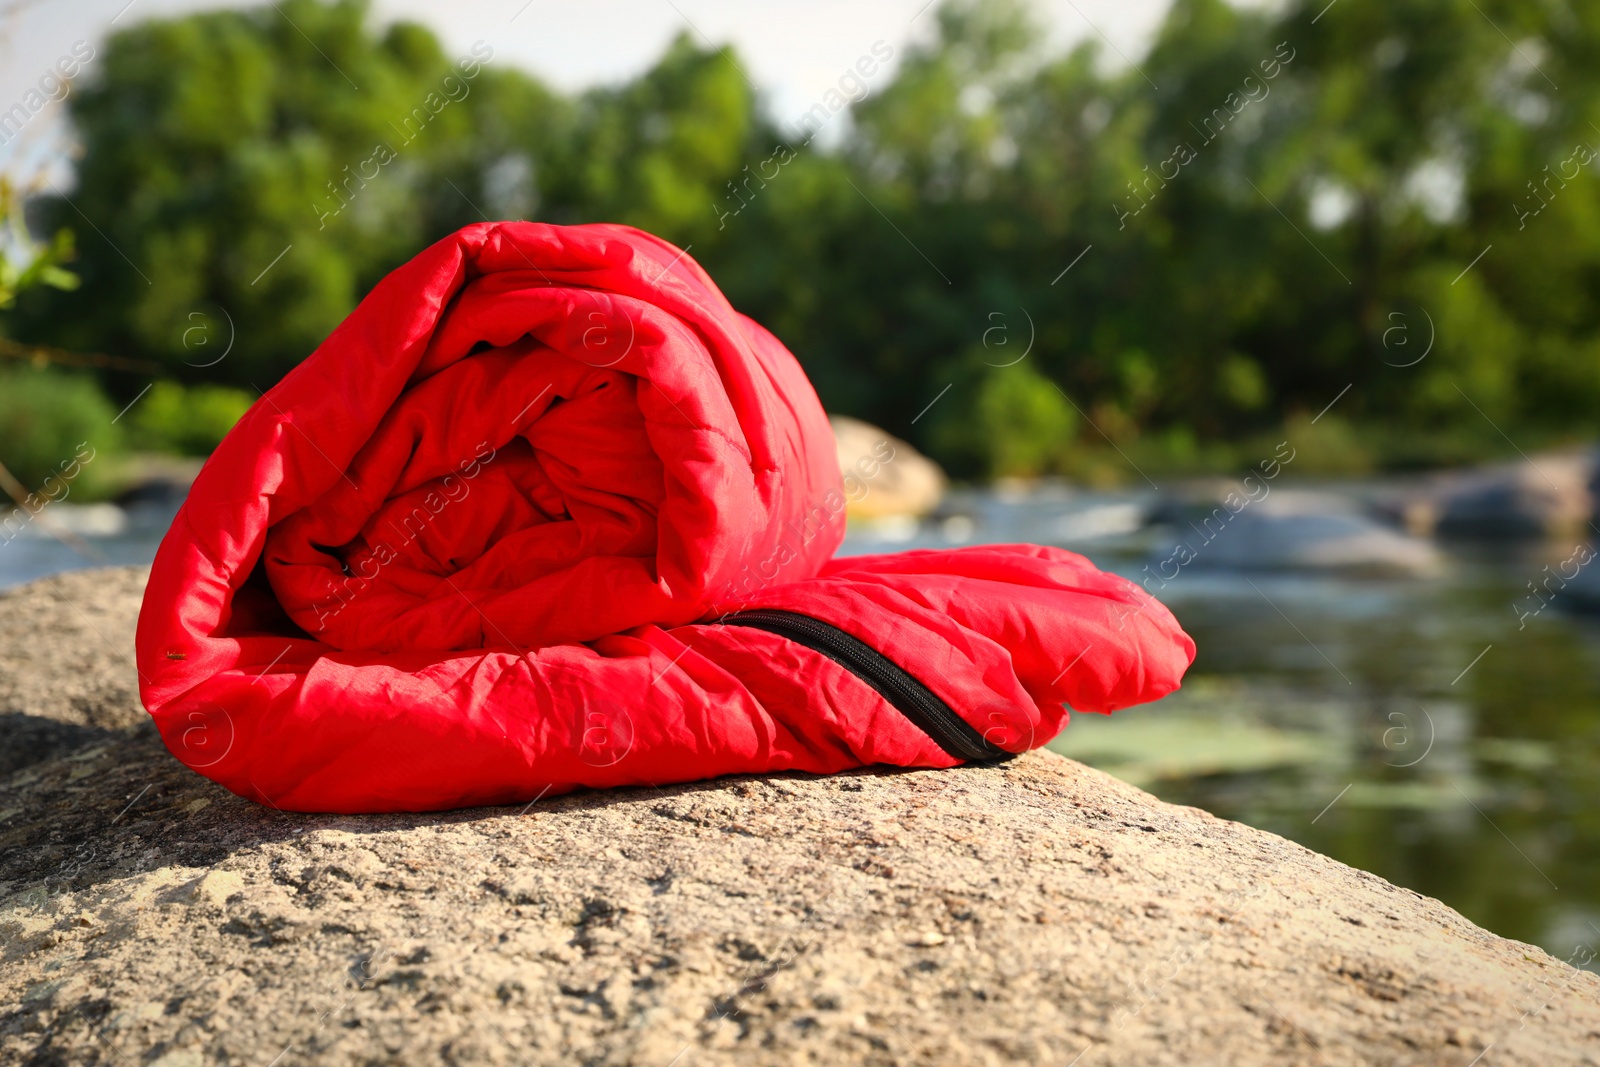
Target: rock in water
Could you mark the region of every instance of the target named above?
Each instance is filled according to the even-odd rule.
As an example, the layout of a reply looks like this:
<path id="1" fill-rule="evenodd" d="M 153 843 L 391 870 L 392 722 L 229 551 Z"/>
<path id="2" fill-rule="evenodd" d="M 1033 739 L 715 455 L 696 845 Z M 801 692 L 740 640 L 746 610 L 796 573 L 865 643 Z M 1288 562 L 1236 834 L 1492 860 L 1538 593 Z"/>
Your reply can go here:
<path id="1" fill-rule="evenodd" d="M 927 515 L 938 506 L 947 484 L 942 468 L 907 443 L 868 423 L 847 416 L 829 415 L 835 435 L 839 461 L 844 480 L 849 518 L 873 520 Z"/>
<path id="2" fill-rule="evenodd" d="M 1429 576 L 1442 568 L 1441 555 L 1432 543 L 1387 527 L 1370 518 L 1357 500 L 1337 493 L 1279 489 L 1255 503 L 1239 492 L 1209 504 L 1167 505 L 1163 516 L 1173 528 L 1173 540 L 1157 542 L 1156 571 L 1167 577 L 1162 567 L 1185 566 L 1269 571 L 1284 570 L 1382 576 Z"/>
<path id="3" fill-rule="evenodd" d="M 1471 1064 L 1503 1064 L 1600 1063 L 1600 978 L 1480 929 L 1439 903 L 1265 833 L 1171 804 L 1059 756 L 1038 752 L 997 767 L 939 772 L 862 772 L 827 778 L 782 775 L 542 800 L 528 807 L 377 817 L 287 815 L 239 800 L 177 764 L 146 725 L 62 754 L 57 747 L 0 783 L 0 1063 L 563 1063 L 620 1064 L 966 1063 L 1195 1064 Z M 131 629 L 138 582 L 104 572 L 35 584 L 1 599 L 3 619 L 30 618 L 50 642 L 49 617 L 90 610 L 109 635 Z M 77 689 L 41 687 L 25 714 L 74 722 Z M 137 721 L 137 707 L 118 707 L 95 722 Z M 107 672 L 132 670 L 100 642 Z"/>
<path id="4" fill-rule="evenodd" d="M 1541 455 L 1535 458 L 1461 474 L 1442 476 L 1433 490 L 1411 506 L 1412 523 L 1446 537 L 1495 540 L 1581 536 L 1595 506 L 1589 483 L 1596 474 L 1595 456 L 1590 451 Z"/>

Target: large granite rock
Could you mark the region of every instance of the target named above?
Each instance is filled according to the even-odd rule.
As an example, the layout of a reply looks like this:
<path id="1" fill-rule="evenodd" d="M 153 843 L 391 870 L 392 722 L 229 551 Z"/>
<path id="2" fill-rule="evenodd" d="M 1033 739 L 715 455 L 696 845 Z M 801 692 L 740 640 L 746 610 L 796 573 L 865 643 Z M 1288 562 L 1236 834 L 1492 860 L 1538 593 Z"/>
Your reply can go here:
<path id="1" fill-rule="evenodd" d="M 1586 451 L 1546 454 L 1516 462 L 1441 477 L 1408 505 L 1408 525 L 1447 537 L 1489 540 L 1533 539 L 1584 536 L 1596 502 L 1589 483 L 1597 473 L 1594 453 Z"/>
<path id="2" fill-rule="evenodd" d="M 932 512 L 938 505 L 948 483 L 942 469 L 908 443 L 871 424 L 846 416 L 830 415 L 830 423 L 834 431 L 839 464 L 844 478 L 847 514 L 852 519 L 875 520 L 917 518 Z"/>
<path id="3" fill-rule="evenodd" d="M 87 731 L 14 756 L 24 767 L 0 783 L 0 1062 L 25 1064 L 560 1063 L 675 1065 L 714 1063 L 1451 1064 L 1600 1063 L 1600 978 L 1476 927 L 1443 905 L 1259 831 L 1173 805 L 1061 757 L 1039 752 L 998 767 L 937 772 L 872 771 L 827 778 L 780 775 L 542 800 L 530 806 L 421 816 L 303 817 L 245 803 L 175 763 L 140 717 L 123 654 L 137 603 L 137 574 L 104 572 L 51 579 L 0 598 L 0 662 L 9 712 Z"/>
<path id="4" fill-rule="evenodd" d="M 1157 541 L 1154 555 L 1159 573 L 1167 577 L 1166 568 L 1194 567 L 1268 571 L 1283 570 L 1381 576 L 1427 576 L 1439 571 L 1443 561 L 1438 549 L 1429 542 L 1376 521 L 1357 498 L 1334 492 L 1278 489 L 1252 502 L 1240 488 L 1229 487 L 1233 495 L 1211 489 L 1209 494 L 1168 502 L 1157 514 L 1171 528 L 1172 538 Z"/>
<path id="5" fill-rule="evenodd" d="M 149 720 L 138 701 L 137 676 L 132 660 L 134 630 L 148 567 L 89 570 L 45 578 L 17 590 L 0 593 L 0 776 L 31 762 L 122 737 L 123 732 Z"/>

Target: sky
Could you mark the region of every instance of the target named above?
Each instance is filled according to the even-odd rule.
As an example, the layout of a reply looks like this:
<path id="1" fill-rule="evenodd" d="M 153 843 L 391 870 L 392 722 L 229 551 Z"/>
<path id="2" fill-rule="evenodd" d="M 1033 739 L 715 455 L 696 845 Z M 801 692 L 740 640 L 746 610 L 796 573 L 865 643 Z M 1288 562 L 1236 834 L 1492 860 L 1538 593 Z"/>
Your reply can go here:
<path id="1" fill-rule="evenodd" d="M 764 93 L 770 112 L 779 119 L 797 119 L 879 40 L 900 52 L 906 44 L 927 37 L 934 28 L 933 7 L 927 0 L 447 0 L 372 0 L 378 22 L 408 19 L 430 26 L 451 53 L 464 52 L 481 39 L 495 48 L 495 62 L 523 68 L 566 91 L 623 81 L 648 68 L 676 34 L 686 29 L 703 43 L 732 44 L 752 81 Z M 0 0 L 0 113 L 13 106 L 79 41 L 99 50 L 107 34 L 142 20 L 219 7 L 257 6 L 265 0 Z M 1099 39 L 1109 62 L 1138 62 L 1170 0 L 1033 0 L 1055 46 L 1064 48 L 1085 39 Z M 55 181 L 71 179 L 64 157 L 70 144 L 62 103 L 50 103 L 29 122 L 24 135 L 0 147 L 0 171 L 16 176 L 33 174 L 44 164 Z M 893 63 L 873 80 L 882 85 L 892 73 Z"/>

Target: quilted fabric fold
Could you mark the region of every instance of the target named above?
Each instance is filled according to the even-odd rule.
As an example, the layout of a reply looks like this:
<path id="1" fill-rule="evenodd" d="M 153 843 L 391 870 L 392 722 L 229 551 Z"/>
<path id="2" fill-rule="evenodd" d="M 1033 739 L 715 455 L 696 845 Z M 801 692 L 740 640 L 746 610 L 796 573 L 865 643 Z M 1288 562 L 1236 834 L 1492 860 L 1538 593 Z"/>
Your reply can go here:
<path id="1" fill-rule="evenodd" d="M 831 772 L 872 763 L 937 767 L 1043 745 L 1065 725 L 1067 710 L 1112 711 L 1176 689 L 1194 648 L 1167 610 L 1136 586 L 1062 550 L 1019 544 L 835 559 L 848 496 L 871 485 L 840 476 L 829 422 L 796 360 L 768 331 L 735 311 L 689 255 L 629 227 L 499 223 L 470 226 L 433 246 L 383 280 L 332 335 L 251 409 L 209 459 L 158 553 L 140 617 L 137 646 L 142 698 L 175 756 L 237 793 L 288 811 L 375 812 L 523 802 L 566 790 L 783 770 Z"/>

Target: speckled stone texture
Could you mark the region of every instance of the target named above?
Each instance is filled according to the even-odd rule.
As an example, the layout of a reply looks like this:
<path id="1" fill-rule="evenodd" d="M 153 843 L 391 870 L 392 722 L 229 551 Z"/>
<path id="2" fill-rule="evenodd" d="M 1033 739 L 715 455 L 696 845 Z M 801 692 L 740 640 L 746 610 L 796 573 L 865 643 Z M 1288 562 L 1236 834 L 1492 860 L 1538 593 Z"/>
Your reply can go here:
<path id="1" fill-rule="evenodd" d="M 938 772 L 867 771 L 825 779 L 783 775 L 542 800 L 530 806 L 422 816 L 293 816 L 238 800 L 167 755 L 138 705 L 129 655 L 143 572 L 121 569 L 54 577 L 0 597 L 0 1063 L 29 1064 L 657 1064 L 929 1063 L 1182 1064 L 1600 1064 L 1600 978 L 1478 928 L 1441 904 L 1262 832 L 1171 804 L 1051 753 L 1034 753 L 999 767 Z"/>

